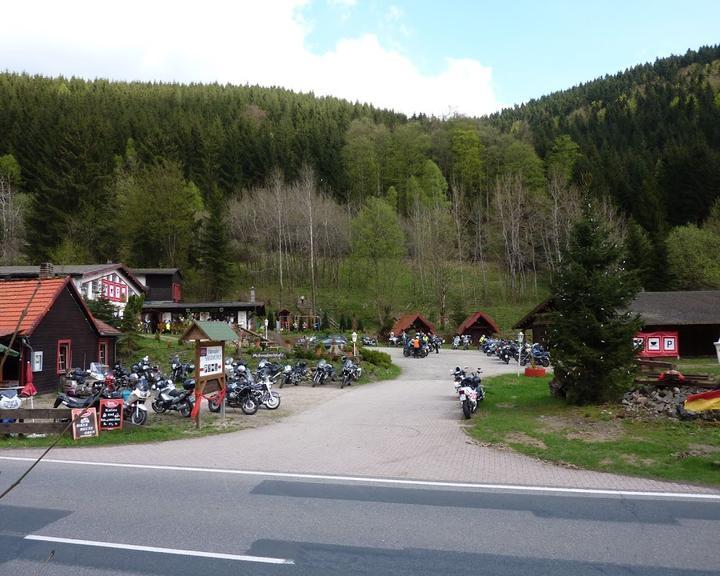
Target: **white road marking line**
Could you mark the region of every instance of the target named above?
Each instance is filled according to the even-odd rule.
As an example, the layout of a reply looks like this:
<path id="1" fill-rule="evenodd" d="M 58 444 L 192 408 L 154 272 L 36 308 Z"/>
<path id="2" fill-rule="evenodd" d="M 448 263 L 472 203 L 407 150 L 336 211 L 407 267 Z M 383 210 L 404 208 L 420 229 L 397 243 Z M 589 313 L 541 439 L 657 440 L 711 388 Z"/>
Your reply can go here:
<path id="1" fill-rule="evenodd" d="M 696 499 L 720 502 L 720 493 L 661 492 L 628 490 L 596 489 L 541 486 L 530 486 L 506 484 L 465 483 L 441 481 L 431 481 L 330 475 L 253 471 L 217 468 L 187 467 L 176 466 L 67 460 L 45 458 L 42 463 L 107 467 L 156 470 L 176 472 L 192 472 L 249 476 L 313 480 L 322 480 L 377 484 L 390 484 L 408 486 L 463 488 L 517 492 L 541 492 L 595 495 L 648 497 L 666 499 Z M 36 458 L 22 457 L 0 456 L 0 460 L 8 460 L 33 462 Z"/>
<path id="2" fill-rule="evenodd" d="M 41 541 L 84 546 L 159 553 L 165 554 L 209 558 L 271 564 L 294 564 L 293 560 L 288 559 L 254 556 L 229 554 L 167 548 L 146 546 L 87 540 L 64 538 L 31 534 L 24 537 L 25 540 Z"/>

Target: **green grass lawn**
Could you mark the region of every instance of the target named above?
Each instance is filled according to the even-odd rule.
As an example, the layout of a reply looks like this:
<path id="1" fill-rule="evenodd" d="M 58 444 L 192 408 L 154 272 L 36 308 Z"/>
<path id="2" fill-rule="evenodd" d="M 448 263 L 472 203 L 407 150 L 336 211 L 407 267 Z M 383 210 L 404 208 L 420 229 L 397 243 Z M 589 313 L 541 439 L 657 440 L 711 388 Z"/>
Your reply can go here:
<path id="1" fill-rule="evenodd" d="M 625 418 L 621 404 L 612 404 L 598 406 L 572 407 L 550 396 L 548 388 L 549 378 L 530 378 L 507 375 L 486 379 L 486 397 L 478 412 L 471 434 L 482 443 L 507 446 L 522 453 L 555 463 L 593 470 L 674 481 L 720 486 L 720 425 L 697 421 L 683 422 L 668 420 L 647 421 Z"/>
<path id="2" fill-rule="evenodd" d="M 720 376 L 720 364 L 716 356 L 703 357 L 685 358 L 675 361 L 678 367 L 678 369 L 681 373 L 690 374 L 708 373 L 716 376 Z"/>

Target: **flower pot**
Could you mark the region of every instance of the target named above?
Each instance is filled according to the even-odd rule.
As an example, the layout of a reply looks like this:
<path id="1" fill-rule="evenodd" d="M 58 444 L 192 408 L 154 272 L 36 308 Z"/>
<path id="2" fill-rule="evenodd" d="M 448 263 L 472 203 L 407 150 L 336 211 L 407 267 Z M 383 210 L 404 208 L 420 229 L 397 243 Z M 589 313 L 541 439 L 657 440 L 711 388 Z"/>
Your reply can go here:
<path id="1" fill-rule="evenodd" d="M 546 372 L 545 367 L 526 367 L 524 372 L 525 376 L 532 377 L 540 377 L 545 376 Z"/>

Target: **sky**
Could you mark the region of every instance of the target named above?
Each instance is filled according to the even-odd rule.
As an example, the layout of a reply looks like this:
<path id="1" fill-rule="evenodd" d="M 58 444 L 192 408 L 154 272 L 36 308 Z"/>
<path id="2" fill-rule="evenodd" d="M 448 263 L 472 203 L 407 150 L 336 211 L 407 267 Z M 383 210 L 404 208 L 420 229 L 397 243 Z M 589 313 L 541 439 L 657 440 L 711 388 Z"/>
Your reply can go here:
<path id="1" fill-rule="evenodd" d="M 408 114 L 481 116 L 639 64 L 720 42 L 720 0 L 609 0 L 601 1 L 535 0 L 202 0 L 123 0 L 26 0 L 3 3 L 0 39 L 0 70 L 52 76 L 169 82 L 275 86 L 358 101 Z"/>

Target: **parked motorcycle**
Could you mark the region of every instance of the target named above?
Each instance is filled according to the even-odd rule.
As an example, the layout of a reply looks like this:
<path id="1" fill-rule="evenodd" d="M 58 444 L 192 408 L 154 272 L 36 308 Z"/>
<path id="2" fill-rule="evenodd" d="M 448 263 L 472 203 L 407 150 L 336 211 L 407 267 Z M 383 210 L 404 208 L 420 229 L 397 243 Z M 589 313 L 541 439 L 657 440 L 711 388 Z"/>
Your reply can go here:
<path id="1" fill-rule="evenodd" d="M 246 415 L 252 415 L 257 412 L 259 405 L 253 392 L 251 382 L 245 378 L 233 378 L 227 382 L 227 386 L 225 394 L 225 401 L 227 406 L 235 408 L 240 408 Z M 219 393 L 216 393 L 208 399 L 208 407 L 210 411 L 216 413 L 220 411 L 221 405 Z"/>
<path id="2" fill-rule="evenodd" d="M 354 363 L 350 358 L 345 358 L 343 365 L 342 372 L 341 389 L 346 385 L 350 386 L 353 381 L 358 381 L 362 374 L 362 368 Z"/>
<path id="3" fill-rule="evenodd" d="M 476 373 L 466 374 L 459 383 L 458 390 L 461 407 L 464 417 L 468 420 L 477 409 L 479 402 L 483 400 L 485 395 L 480 376 L 480 368 Z"/>
<path id="4" fill-rule="evenodd" d="M 328 380 L 335 380 L 335 372 L 333 366 L 324 359 L 321 359 L 318 363 L 314 370 L 313 377 L 313 382 L 312 387 L 323 384 Z"/>
<path id="5" fill-rule="evenodd" d="M 286 365 L 283 371 L 283 377 L 280 379 L 279 388 L 282 388 L 285 384 L 297 386 L 299 383 L 307 378 L 308 374 L 307 364 L 304 362 L 297 362 L 294 366 Z"/>
<path id="6" fill-rule="evenodd" d="M 63 380 L 63 390 L 66 395 L 77 397 L 85 397 L 93 395 L 97 391 L 97 387 L 105 384 L 106 380 L 110 380 L 111 387 L 114 379 L 114 375 L 108 371 L 107 366 L 94 362 L 90 364 L 90 370 L 85 370 L 78 368 L 74 368 L 67 371 Z"/>
<path id="7" fill-rule="evenodd" d="M 193 362 L 182 363 L 178 355 L 176 353 L 170 361 L 171 374 L 171 378 L 174 382 L 179 383 L 183 382 L 188 378 L 192 377 L 195 371 L 195 366 Z"/>
<path id="8" fill-rule="evenodd" d="M 157 394 L 151 405 L 153 409 L 156 413 L 163 413 L 169 410 L 176 410 L 184 417 L 190 417 L 195 399 L 194 398 L 195 379 L 189 378 L 183 384 L 183 390 L 178 390 L 171 379 L 163 379 L 151 384 L 151 388 L 157 391 Z"/>
<path id="9" fill-rule="evenodd" d="M 362 345 L 365 346 L 369 347 L 373 347 L 378 345 L 377 339 L 367 336 L 363 336 L 362 339 Z"/>

